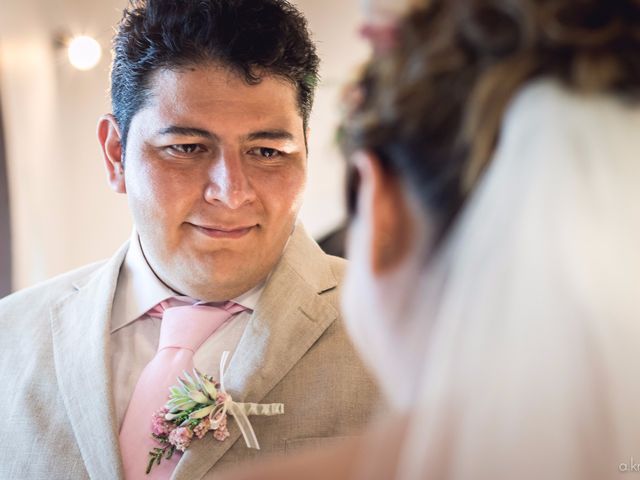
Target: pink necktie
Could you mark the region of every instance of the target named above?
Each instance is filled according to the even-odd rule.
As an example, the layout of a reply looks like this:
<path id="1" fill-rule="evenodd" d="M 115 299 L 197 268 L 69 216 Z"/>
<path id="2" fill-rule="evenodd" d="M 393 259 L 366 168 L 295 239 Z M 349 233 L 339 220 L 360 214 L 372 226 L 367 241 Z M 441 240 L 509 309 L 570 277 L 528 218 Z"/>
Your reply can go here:
<path id="1" fill-rule="evenodd" d="M 160 465 L 155 465 L 149 474 L 145 474 L 149 460 L 149 452 L 160 445 L 151 436 L 152 415 L 168 402 L 169 387 L 177 383 L 177 377 L 183 376 L 184 371 L 190 372 L 193 368 L 193 355 L 209 336 L 234 314 L 245 309 L 240 305 L 229 301 L 221 307 L 202 305 L 189 305 L 189 299 L 182 297 L 163 302 L 147 313 L 154 318 L 162 315 L 160 338 L 157 352 L 153 359 L 146 365 L 139 378 L 127 409 L 119 436 L 125 476 L 126 480 L 145 479 L 169 479 L 180 457 L 179 452 L 175 453 L 170 460 L 163 459 Z"/>

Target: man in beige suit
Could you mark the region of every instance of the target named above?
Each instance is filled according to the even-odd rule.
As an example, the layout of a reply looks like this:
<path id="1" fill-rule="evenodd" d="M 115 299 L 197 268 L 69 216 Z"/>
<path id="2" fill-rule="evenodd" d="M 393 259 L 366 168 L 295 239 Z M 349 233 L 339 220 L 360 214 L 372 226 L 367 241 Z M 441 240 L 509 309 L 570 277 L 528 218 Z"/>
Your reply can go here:
<path id="1" fill-rule="evenodd" d="M 220 442 L 211 435 L 193 441 L 183 454 L 177 451 L 171 479 L 215 478 L 216 471 L 258 454 L 290 452 L 355 434 L 369 418 L 378 394 L 349 342 L 338 311 L 337 290 L 342 277 L 343 261 L 324 254 L 296 221 L 306 180 L 306 145 L 307 125 L 319 62 L 300 13 L 284 0 L 154 1 L 135 3 L 124 14 L 115 39 L 111 91 L 114 113 L 101 118 L 98 129 L 111 188 L 127 195 L 136 227 L 130 240 L 108 261 L 90 265 L 4 299 L 0 303 L 0 372 L 3 390 L 0 400 L 0 479 L 123 479 L 121 428 L 141 373 L 156 355 L 162 322 L 149 313 L 168 299 L 189 298 L 199 305 L 231 301 L 245 308 L 212 333 L 192 355 L 197 368 L 218 378 L 221 352 L 233 352 L 224 378 L 227 392 L 237 401 L 284 404 L 284 415 L 250 418 L 262 450 L 248 450 L 232 416 L 229 421 L 230 437 Z"/>

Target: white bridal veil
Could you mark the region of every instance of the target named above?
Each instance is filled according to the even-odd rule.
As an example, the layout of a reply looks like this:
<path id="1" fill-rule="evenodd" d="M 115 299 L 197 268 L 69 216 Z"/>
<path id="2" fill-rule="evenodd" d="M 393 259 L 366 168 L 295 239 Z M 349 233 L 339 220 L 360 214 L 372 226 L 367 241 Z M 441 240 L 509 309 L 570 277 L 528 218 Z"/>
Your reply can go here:
<path id="1" fill-rule="evenodd" d="M 428 274 L 443 282 L 433 318 L 423 318 L 425 360 L 420 394 L 416 398 L 417 412 L 412 418 L 398 477 L 404 479 L 614 479 L 640 462 L 640 108 L 620 97 L 573 94 L 551 80 L 540 80 L 524 88 L 509 107 L 494 158 L 459 221 L 440 260 Z"/>

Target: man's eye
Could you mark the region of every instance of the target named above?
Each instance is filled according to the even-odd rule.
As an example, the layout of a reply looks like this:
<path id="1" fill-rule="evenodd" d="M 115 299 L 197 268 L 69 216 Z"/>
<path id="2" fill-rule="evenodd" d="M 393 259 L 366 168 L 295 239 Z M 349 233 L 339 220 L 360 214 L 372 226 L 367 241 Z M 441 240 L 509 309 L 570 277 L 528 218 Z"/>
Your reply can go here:
<path id="1" fill-rule="evenodd" d="M 196 153 L 201 150 L 201 146 L 198 144 L 175 144 L 177 145 L 172 145 L 168 147 L 171 153 L 179 155 L 187 155 Z"/>
<path id="2" fill-rule="evenodd" d="M 260 156 L 267 158 L 271 158 L 276 157 L 282 154 L 279 150 L 271 148 L 261 147 L 252 150 L 251 152 Z"/>

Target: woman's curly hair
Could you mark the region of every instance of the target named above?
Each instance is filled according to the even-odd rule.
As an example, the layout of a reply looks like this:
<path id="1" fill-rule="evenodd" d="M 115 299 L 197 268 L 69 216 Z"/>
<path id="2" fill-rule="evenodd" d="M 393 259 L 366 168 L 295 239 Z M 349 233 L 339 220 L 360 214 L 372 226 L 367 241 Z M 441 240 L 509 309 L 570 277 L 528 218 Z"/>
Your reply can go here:
<path id="1" fill-rule="evenodd" d="M 640 0 L 431 0 L 405 17 L 398 26 L 396 44 L 387 54 L 368 63 L 359 83 L 360 99 L 344 121 L 342 132 L 343 146 L 347 152 L 362 148 L 377 153 L 387 167 L 397 171 L 414 184 L 426 207 L 445 224 L 451 219 L 489 160 L 497 141 L 504 112 L 516 92 L 531 79 L 544 76 L 557 79 L 576 91 L 614 93 L 633 101 L 640 95 Z"/>

